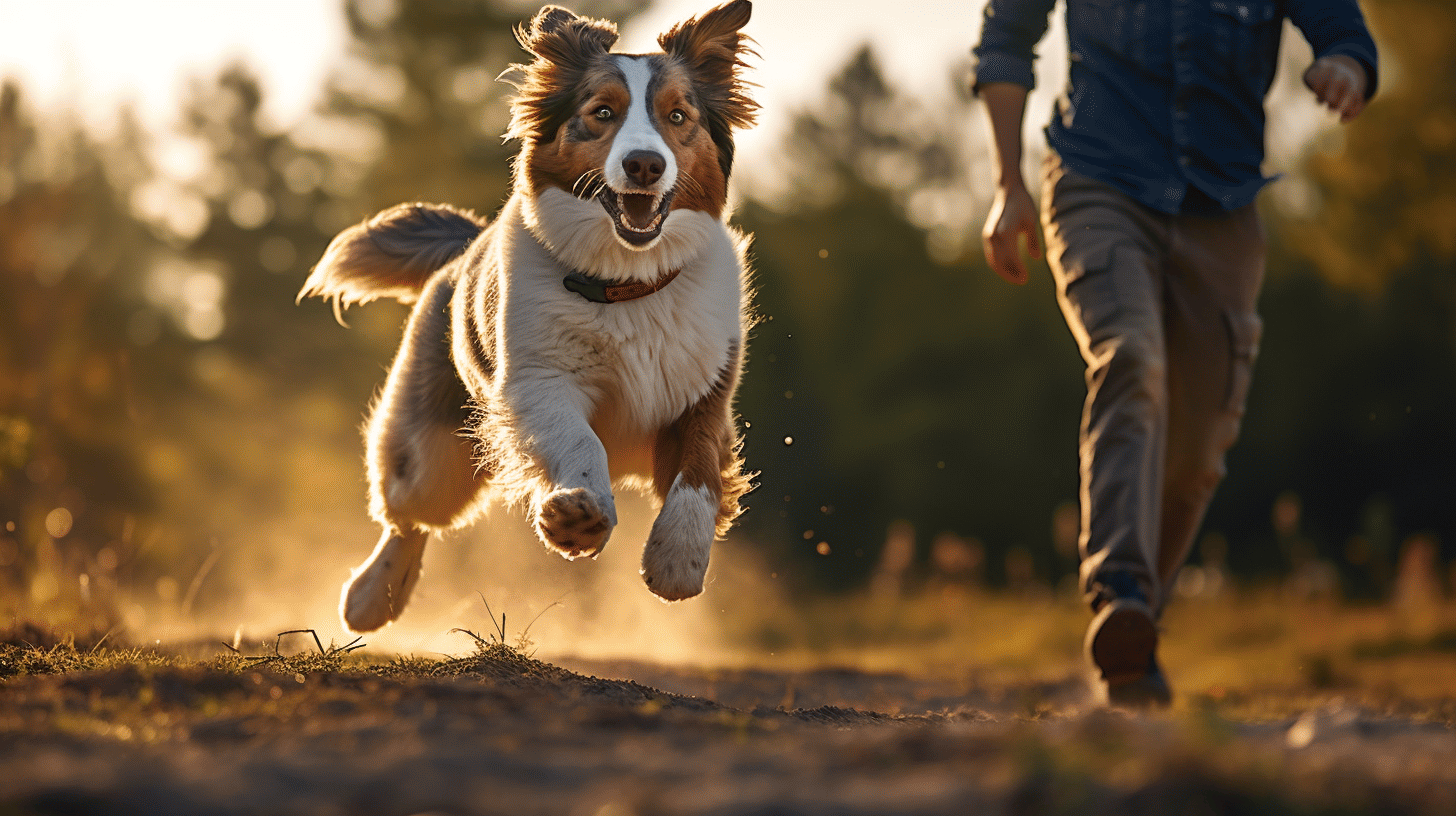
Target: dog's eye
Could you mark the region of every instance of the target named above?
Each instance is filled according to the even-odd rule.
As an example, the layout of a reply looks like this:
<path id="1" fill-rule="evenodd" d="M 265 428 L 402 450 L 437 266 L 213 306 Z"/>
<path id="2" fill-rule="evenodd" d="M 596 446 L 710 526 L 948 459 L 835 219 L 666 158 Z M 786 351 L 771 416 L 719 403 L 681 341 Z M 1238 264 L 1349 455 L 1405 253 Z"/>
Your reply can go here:
<path id="1" fill-rule="evenodd" d="M 596 119 L 603 122 L 611 120 L 614 116 L 614 111 L 609 107 L 604 105 L 597 108 L 593 114 Z"/>
<path id="2" fill-rule="evenodd" d="M 686 114 L 681 110 L 674 110 L 668 115 L 668 120 L 675 125 L 682 125 L 686 120 Z"/>

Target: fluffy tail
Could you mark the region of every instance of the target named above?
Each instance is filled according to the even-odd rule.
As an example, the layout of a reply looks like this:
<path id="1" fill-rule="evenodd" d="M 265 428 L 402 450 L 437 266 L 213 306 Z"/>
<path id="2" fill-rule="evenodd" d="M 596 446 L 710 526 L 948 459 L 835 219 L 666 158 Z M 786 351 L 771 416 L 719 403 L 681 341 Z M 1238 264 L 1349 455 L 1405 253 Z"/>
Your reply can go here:
<path id="1" fill-rule="evenodd" d="M 331 300 L 336 318 L 342 323 L 342 309 L 357 303 L 366 303 L 381 297 L 392 297 L 403 303 L 413 303 L 432 274 L 459 255 L 485 228 L 485 220 L 472 212 L 444 205 L 414 203 L 397 205 L 343 231 L 333 239 L 305 283 L 296 300 L 315 295 Z"/>

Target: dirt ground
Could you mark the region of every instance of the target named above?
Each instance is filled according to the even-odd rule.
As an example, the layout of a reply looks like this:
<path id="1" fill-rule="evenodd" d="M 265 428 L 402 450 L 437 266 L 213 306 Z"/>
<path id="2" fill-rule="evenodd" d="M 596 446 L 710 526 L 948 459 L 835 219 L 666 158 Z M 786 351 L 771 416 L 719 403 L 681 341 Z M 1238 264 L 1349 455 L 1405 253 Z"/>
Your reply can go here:
<path id="1" fill-rule="evenodd" d="M 674 814 L 987 814 L 1456 813 L 1456 741 L 1449 720 L 1335 697 L 1287 702 L 1302 715 L 1267 719 L 1230 716 L 1211 703 L 1186 703 L 1159 715 L 1106 711 L 1089 704 L 1080 676 L 1023 682 L 930 679 L 901 674 L 828 669 L 802 671 L 699 669 L 626 662 L 538 661 L 497 645 L 463 658 L 382 660 L 339 654 L 272 659 L 228 655 L 181 659 L 131 651 L 88 664 L 85 648 L 63 661 L 45 650 L 11 644 L 0 655 L 0 814 L 561 814 L 587 816 Z"/>

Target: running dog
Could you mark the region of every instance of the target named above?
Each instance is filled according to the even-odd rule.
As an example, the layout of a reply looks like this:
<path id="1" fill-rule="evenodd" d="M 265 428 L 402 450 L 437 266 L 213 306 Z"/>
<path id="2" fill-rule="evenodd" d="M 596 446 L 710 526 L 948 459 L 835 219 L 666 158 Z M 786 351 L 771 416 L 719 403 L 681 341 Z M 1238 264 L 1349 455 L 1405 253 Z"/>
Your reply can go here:
<path id="1" fill-rule="evenodd" d="M 516 88 L 507 137 L 520 140 L 511 195 L 493 223 L 450 205 L 404 204 L 385 211 L 335 236 L 299 294 L 331 299 L 335 310 L 387 296 L 414 305 L 403 340 L 366 425 L 370 513 L 385 528 L 376 548 L 343 586 L 341 620 L 354 633 L 376 630 L 399 617 L 419 577 L 428 535 L 470 523 L 491 496 L 527 508 L 542 543 L 569 559 L 598 555 L 618 521 L 613 486 L 650 487 L 661 506 L 643 549 L 640 571 L 650 591 L 670 602 L 700 594 L 712 544 L 728 530 L 750 485 L 732 409 L 749 319 L 745 237 L 724 223 L 735 130 L 752 124 L 757 107 L 742 82 L 750 1 L 733 0 L 660 35 L 660 54 L 615 54 L 616 25 L 547 5 L 516 36 L 533 60 L 501 75 Z"/>

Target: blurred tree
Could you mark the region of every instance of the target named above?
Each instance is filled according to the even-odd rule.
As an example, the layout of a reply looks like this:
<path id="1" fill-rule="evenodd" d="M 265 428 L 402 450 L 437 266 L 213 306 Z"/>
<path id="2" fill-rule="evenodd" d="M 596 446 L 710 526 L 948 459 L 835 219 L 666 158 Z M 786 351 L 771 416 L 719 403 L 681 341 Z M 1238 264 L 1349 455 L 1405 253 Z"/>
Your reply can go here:
<path id="1" fill-rule="evenodd" d="M 1288 490 L 1300 498 L 1299 532 L 1315 546 L 1317 555 L 1341 568 L 1348 590 L 1360 596 L 1383 595 L 1382 572 L 1393 565 L 1397 544 L 1417 533 L 1435 534 L 1447 558 L 1456 557 L 1456 520 L 1448 510 L 1456 490 L 1456 425 L 1456 342 L 1456 276 L 1439 265 L 1419 265 L 1392 272 L 1382 291 L 1374 294 L 1333 287 L 1280 238 L 1276 228 L 1272 273 L 1261 302 L 1267 329 L 1241 441 L 1229 455 L 1229 477 L 1209 512 L 1208 527 L 1224 532 L 1232 543 L 1230 562 L 1239 573 L 1279 574 L 1291 565 L 1276 543 L 1269 516 L 1277 497 Z M 1372 514 L 1382 514 L 1390 528 L 1385 544 L 1364 534 Z"/>
<path id="2" fill-rule="evenodd" d="M 372 2 L 345 0 L 344 9 L 352 37 L 347 56 L 329 81 L 323 118 L 300 137 L 333 153 L 350 179 L 339 179 L 340 197 L 344 202 L 342 227 L 389 205 L 416 200 L 448 202 L 492 213 L 509 195 L 509 161 L 517 147 L 502 140 L 508 119 L 507 97 L 511 89 L 495 79 L 508 65 L 528 57 L 514 40 L 514 27 L 527 21 L 540 5 L 532 0 L 411 0 L 407 2 Z M 623 0 L 595 0 L 571 5 L 579 13 L 623 21 L 637 5 Z"/>
<path id="3" fill-rule="evenodd" d="M 1332 152 L 1326 144 L 1309 155 L 1305 173 L 1318 192 L 1314 217 L 1290 231 L 1297 247 L 1335 283 L 1377 294 L 1396 273 L 1414 266 L 1437 265 L 1456 270 L 1456 160 L 1456 30 L 1456 5 L 1446 0 L 1370 0 L 1363 5 L 1382 50 L 1382 84 L 1371 113 L 1348 125 Z"/>
<path id="4" fill-rule="evenodd" d="M 767 203 L 782 211 L 831 204 L 847 193 L 845 179 L 855 179 L 884 195 L 898 209 L 899 217 L 924 233 L 931 257 L 949 264 L 971 251 L 978 251 L 976 230 L 969 228 L 974 216 L 990 202 L 978 201 L 975 181 L 988 167 L 988 154 L 973 123 L 982 115 L 979 106 L 970 98 L 965 83 L 952 79 L 938 96 L 913 95 L 889 86 L 872 50 L 867 45 L 858 50 L 829 82 L 828 95 L 813 111 L 805 111 L 795 121 L 785 150 L 792 188 L 782 200 Z M 949 78 L 964 76 L 964 66 L 951 66 Z"/>
<path id="5" fill-rule="evenodd" d="M 261 116 L 262 94 L 255 77 L 242 65 L 232 65 L 210 81 L 195 80 L 168 148 L 191 158 L 180 169 L 151 178 L 142 188 L 165 202 L 152 223 L 173 245 L 170 256 L 146 270 L 147 289 L 169 314 L 182 361 L 176 373 L 144 367 L 138 373 L 146 393 L 157 398 L 153 444 L 168 452 L 173 466 L 161 472 L 163 509 L 173 532 L 155 545 L 173 552 L 178 574 L 185 578 L 213 558 L 213 552 L 256 543 L 262 534 L 258 520 L 279 518 L 357 492 L 357 419 L 396 340 L 400 310 L 376 309 L 357 331 L 341 331 L 325 309 L 304 309 L 292 305 L 301 281 L 332 235 L 338 201 L 327 185 L 337 161 L 328 153 L 301 145 L 291 134 L 268 130 Z"/>
<path id="6" fill-rule="evenodd" d="M 964 246 L 975 210 L 969 184 L 984 147 L 964 136 L 974 119 L 965 96 L 954 98 L 949 109 L 926 111 L 922 101 L 889 86 L 870 50 L 858 52 L 830 83 L 830 94 L 819 110 L 800 113 L 785 149 L 787 166 L 797 168 L 795 190 L 786 201 L 751 202 L 738 218 L 755 236 L 759 309 L 767 316 L 755 331 L 739 410 L 749 422 L 748 462 L 763 473 L 743 527 L 764 541 L 788 541 L 831 583 L 859 582 L 874 566 L 890 522 L 906 518 L 917 527 L 922 559 L 933 536 L 943 531 L 984 539 L 996 570 L 1013 548 L 1034 552 L 1043 579 L 1062 572 L 1050 545 L 1054 507 L 1076 496 L 1075 430 L 1080 401 L 1078 363 L 1044 279 L 1025 291 L 1004 286 L 984 268 L 978 248 Z"/>
<path id="7" fill-rule="evenodd" d="M 151 493 L 136 438 L 138 414 L 130 377 L 134 363 L 129 336 L 144 328 L 150 316 L 127 269 L 149 259 L 161 247 L 129 214 L 126 180 L 147 171 L 134 128 L 124 123 L 119 140 L 107 147 L 99 146 L 71 124 L 33 120 L 15 83 L 0 85 L 0 593 L 8 614 L 31 610 L 83 610 L 82 625 L 108 626 L 112 610 L 91 602 L 89 576 L 97 576 L 97 595 L 134 554 L 130 515 L 146 507 Z"/>

